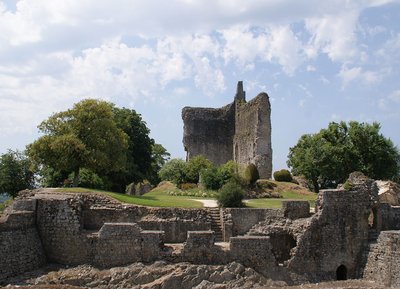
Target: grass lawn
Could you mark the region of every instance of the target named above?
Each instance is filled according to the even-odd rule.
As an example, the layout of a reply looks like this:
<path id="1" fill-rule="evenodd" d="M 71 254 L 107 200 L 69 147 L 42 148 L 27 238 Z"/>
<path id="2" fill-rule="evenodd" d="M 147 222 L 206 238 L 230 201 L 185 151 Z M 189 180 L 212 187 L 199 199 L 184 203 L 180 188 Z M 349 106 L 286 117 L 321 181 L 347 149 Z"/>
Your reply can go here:
<path id="1" fill-rule="evenodd" d="M 216 192 L 203 190 L 197 188 L 191 189 L 185 192 L 179 189 L 173 184 L 168 182 L 164 182 L 150 192 L 141 196 L 134 196 L 106 191 L 81 188 L 62 188 L 56 189 L 56 191 L 63 192 L 81 192 L 79 193 L 92 192 L 99 193 L 107 195 L 124 203 L 134 204 L 138 205 L 158 207 L 174 207 L 195 208 L 199 208 L 203 207 L 202 203 L 193 199 L 201 199 L 206 198 L 210 199 Z M 315 204 L 316 194 L 311 192 L 292 183 L 270 181 L 276 184 L 274 191 L 280 193 L 283 198 L 276 198 L 254 199 L 246 201 L 246 206 L 252 208 L 281 208 L 282 201 L 288 199 L 307 200 L 313 208 Z M 186 194 L 191 194 L 191 196 L 185 195 Z"/>
<path id="2" fill-rule="evenodd" d="M 280 192 L 283 197 L 284 198 L 274 198 L 256 199 L 252 199 L 247 202 L 246 201 L 246 206 L 252 208 L 281 208 L 282 201 L 288 199 L 305 200 L 309 201 L 311 207 L 314 207 L 317 194 L 312 193 L 306 194 L 300 194 L 293 191 L 282 191 L 284 192 Z"/>
<path id="3" fill-rule="evenodd" d="M 195 208 L 199 208 L 203 207 L 202 203 L 197 201 L 191 200 L 191 197 L 177 196 L 173 196 L 169 195 L 164 192 L 154 190 L 142 196 L 134 196 L 112 192 L 99 190 L 90 189 L 82 188 L 59 188 L 54 191 L 63 192 L 68 192 L 87 193 L 91 192 L 105 194 L 124 203 L 134 204 L 139 205 L 157 207 L 172 207 Z"/>

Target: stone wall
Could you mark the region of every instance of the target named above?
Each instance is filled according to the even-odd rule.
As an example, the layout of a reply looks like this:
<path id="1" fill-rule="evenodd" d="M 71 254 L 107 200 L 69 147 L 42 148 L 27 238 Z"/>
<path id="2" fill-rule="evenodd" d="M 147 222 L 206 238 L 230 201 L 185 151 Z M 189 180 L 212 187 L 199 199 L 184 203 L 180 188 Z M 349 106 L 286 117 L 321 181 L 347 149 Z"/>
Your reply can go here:
<path id="1" fill-rule="evenodd" d="M 400 230 L 400 206 L 392 206 L 388 203 L 384 203 L 380 205 L 380 209 L 382 218 L 382 230 Z"/>
<path id="2" fill-rule="evenodd" d="M 363 276 L 381 281 L 386 277 L 394 287 L 400 285 L 398 254 L 400 246 L 399 231 L 382 231 L 376 244 L 373 237 L 382 229 L 394 226 L 399 216 L 398 208 L 379 203 L 376 188 L 370 180 L 354 185 L 352 191 L 338 190 L 320 191 L 315 214 L 310 215 L 308 205 L 300 201 L 286 201 L 281 210 L 263 209 L 232 208 L 223 210 L 223 229 L 226 243 L 215 243 L 215 232 L 211 231 L 209 209 L 184 209 L 152 208 L 120 204 L 91 194 L 35 194 L 15 203 L 0 222 L 0 283 L 4 278 L 40 267 L 46 261 L 69 265 L 91 264 L 100 267 L 117 266 L 139 261 L 146 262 L 161 260 L 172 262 L 189 262 L 203 264 L 224 264 L 234 261 L 240 262 L 275 280 L 283 280 L 289 284 L 297 284 L 301 282 L 316 282 L 341 278 L 359 278 Z M 386 264 L 390 267 L 382 269 L 380 264 Z M 171 240 L 180 243 L 170 244 Z"/>
<path id="3" fill-rule="evenodd" d="M 155 208 L 135 206 L 111 205 L 105 206 L 91 206 L 84 209 L 82 213 L 83 217 L 83 228 L 87 230 L 99 230 L 106 222 L 111 223 L 137 223 L 144 230 L 165 231 L 164 239 L 166 243 L 172 243 L 185 242 L 188 231 L 208 230 L 212 227 L 206 210 L 200 209 L 168 208 Z"/>
<path id="4" fill-rule="evenodd" d="M 364 278 L 376 281 L 388 287 L 395 288 L 400 288 L 400 231 L 383 231 L 379 236 L 377 242 L 370 245 L 367 264 L 364 271 Z"/>
<path id="5" fill-rule="evenodd" d="M 225 208 L 224 211 L 223 234 L 225 241 L 228 241 L 230 237 L 245 235 L 252 227 L 258 223 L 267 219 L 277 218 L 282 216 L 282 211 L 274 209 L 261 209 L 239 208 Z"/>
<path id="6" fill-rule="evenodd" d="M 346 278 L 355 278 L 360 277 L 358 270 L 362 263 L 362 254 L 368 242 L 368 217 L 375 197 L 377 197 L 377 190 L 372 190 L 359 187 L 353 191 L 335 190 L 327 190 L 319 192 L 319 201 L 316 209 L 318 211 L 310 220 L 308 229 L 301 235 L 297 238 L 297 246 L 292 252 L 293 258 L 289 260 L 288 268 L 300 272 L 307 268 L 307 273 L 310 279 L 315 281 L 336 279 L 339 267 L 346 269 Z"/>
<path id="7" fill-rule="evenodd" d="M 14 210 L 11 213 L 0 218 L 0 281 L 8 277 L 23 273 L 24 272 L 40 268 L 46 261 L 44 251 L 37 231 L 35 225 L 35 213 L 34 211 L 36 203 L 33 199 L 32 201 L 27 201 L 23 204 L 14 203 L 15 209 L 31 209 L 31 211 Z"/>
<path id="8" fill-rule="evenodd" d="M 233 145 L 234 149 L 233 158 L 237 163 L 246 165 L 249 164 L 255 164 L 259 172 L 260 178 L 271 178 L 272 172 L 272 155 L 271 132 L 271 126 L 270 117 L 271 111 L 268 94 L 264 93 L 260 93 L 260 94 L 247 103 L 243 102 L 236 102 L 235 135 Z"/>
<path id="9" fill-rule="evenodd" d="M 270 120 L 271 109 L 267 93 L 261 93 L 252 100 L 246 103 L 245 95 L 242 82 L 239 82 L 234 102 L 222 108 L 217 109 L 209 108 L 199 108 L 185 107 L 182 111 L 182 117 L 184 124 L 183 144 L 187 155 L 187 160 L 196 155 L 202 155 L 217 165 L 223 164 L 230 160 L 235 160 L 237 163 L 245 165 L 252 163 L 256 165 L 262 178 L 270 178 L 272 173 L 271 121 Z"/>
<path id="10" fill-rule="evenodd" d="M 187 160 L 196 155 L 202 155 L 217 165 L 223 164 L 232 159 L 232 146 L 235 127 L 235 114 L 234 104 L 231 104 L 219 109 L 205 108 L 199 108 L 185 107 L 182 111 L 182 118 L 184 122 L 184 131 L 183 142 L 185 150 L 187 153 Z"/>

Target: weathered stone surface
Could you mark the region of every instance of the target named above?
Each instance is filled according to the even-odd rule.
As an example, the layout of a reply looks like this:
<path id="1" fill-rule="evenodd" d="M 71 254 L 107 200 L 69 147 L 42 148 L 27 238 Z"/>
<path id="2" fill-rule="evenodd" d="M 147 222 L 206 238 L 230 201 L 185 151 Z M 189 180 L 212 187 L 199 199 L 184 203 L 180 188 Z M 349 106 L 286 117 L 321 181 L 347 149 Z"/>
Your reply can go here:
<path id="1" fill-rule="evenodd" d="M 146 179 L 145 181 L 137 183 L 138 184 L 132 183 L 127 187 L 126 194 L 131 195 L 137 195 L 139 196 L 149 192 L 153 189 L 153 187 Z"/>
<path id="2" fill-rule="evenodd" d="M 394 182 L 390 181 L 376 181 L 377 186 L 379 191 L 378 193 L 379 199 L 381 203 L 387 203 L 393 206 L 399 206 L 400 204 L 400 185 Z"/>
<path id="3" fill-rule="evenodd" d="M 228 289 L 239 288 L 260 288 L 285 286 L 284 282 L 264 278 L 261 274 L 240 264 L 238 265 L 244 268 L 239 272 L 235 272 L 230 268 L 237 268 L 231 264 L 223 265 L 196 265 L 185 263 L 172 264 L 164 262 L 157 262 L 150 264 L 135 263 L 124 267 L 118 267 L 100 270 L 88 265 L 84 265 L 71 268 L 50 268 L 44 272 L 37 272 L 37 276 L 22 276 L 17 280 L 8 282 L 12 284 L 18 283 L 32 286 L 27 288 L 100 288 L 109 289 L 135 288 L 139 289 L 150 288 L 178 289 L 197 288 L 224 288 Z"/>
<path id="4" fill-rule="evenodd" d="M 237 288 L 269 284 L 269 279 L 280 280 L 270 284 L 297 284 L 342 278 L 360 278 L 364 275 L 381 282 L 385 277 L 392 286 L 400 286 L 398 255 L 399 241 L 399 231 L 388 231 L 400 228 L 400 207 L 380 203 L 375 181 L 364 177 L 352 178 L 351 190 L 328 190 L 320 192 L 316 205 L 316 213 L 309 216 L 308 205 L 298 202 L 286 202 L 281 209 L 221 209 L 220 218 L 223 236 L 227 242 L 215 243 L 214 231 L 210 231 L 210 209 L 151 208 L 122 204 L 99 195 L 87 194 L 65 194 L 40 191 L 27 192 L 13 208 L 33 210 L 25 211 L 11 209 L 0 219 L 0 284 L 7 277 L 40 267 L 46 261 L 68 265 L 92 264 L 99 268 L 124 265 L 136 262 L 153 262 L 158 269 L 150 272 L 147 266 L 141 265 L 105 271 L 108 277 L 93 279 L 88 276 L 72 276 L 63 279 L 64 284 L 103 288 L 130 288 L 139 285 L 143 288 L 162 288 L 168 285 L 172 288 L 190 288 L 198 286 L 220 287 L 233 285 Z M 389 264 L 390 268 L 383 270 L 376 260 L 384 264 Z M 180 263 L 170 270 L 166 262 Z M 211 272 L 205 264 L 215 266 Z M 172 245 L 166 240 L 175 240 Z M 262 274 L 257 276 L 254 270 Z M 188 262 L 201 265 L 194 266 Z"/>
<path id="5" fill-rule="evenodd" d="M 184 123 L 184 129 L 183 142 L 185 150 L 187 153 L 187 160 L 197 155 L 203 155 L 215 164 L 219 165 L 225 163 L 230 160 L 235 160 L 237 163 L 247 165 L 252 163 L 255 164 L 262 178 L 270 178 L 272 173 L 271 121 L 270 120 L 271 109 L 267 93 L 261 93 L 246 104 L 245 94 L 242 82 L 239 82 L 234 102 L 222 108 L 217 109 L 209 108 L 201 108 L 185 107 L 182 111 L 182 116 Z"/>
<path id="6" fill-rule="evenodd" d="M 283 201 L 282 202 L 282 208 L 284 216 L 290 219 L 292 219 L 305 218 L 310 216 L 310 205 L 308 201 L 294 200 L 285 200 Z"/>

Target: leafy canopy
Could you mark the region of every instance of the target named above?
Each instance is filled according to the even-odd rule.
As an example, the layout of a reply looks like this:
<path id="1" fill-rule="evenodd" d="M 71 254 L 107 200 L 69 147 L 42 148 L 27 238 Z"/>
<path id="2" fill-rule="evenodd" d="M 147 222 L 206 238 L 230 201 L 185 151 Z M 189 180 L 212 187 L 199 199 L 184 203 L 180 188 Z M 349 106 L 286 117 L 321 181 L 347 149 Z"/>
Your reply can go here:
<path id="1" fill-rule="evenodd" d="M 338 183 L 343 183 L 351 172 L 356 171 L 360 171 L 372 178 L 377 179 L 395 179 L 399 173 L 400 156 L 398 151 L 391 141 L 380 134 L 380 125 L 376 123 L 371 124 L 352 121 L 347 124 L 344 122 L 337 123 L 333 122 L 328 125 L 328 128 L 320 130 L 317 134 L 303 135 L 295 146 L 289 149 L 288 161 L 287 164 L 291 168 L 294 175 L 304 175 L 316 192 L 321 188 L 335 187 Z"/>
<path id="2" fill-rule="evenodd" d="M 31 163 L 24 153 L 17 151 L 8 150 L 8 152 L 0 156 L 0 194 L 7 194 L 10 196 L 15 197 L 20 190 L 26 189 L 30 189 L 34 187 L 34 172 L 30 169 L 32 168 Z"/>
<path id="3" fill-rule="evenodd" d="M 126 133 L 118 127 L 113 117 L 113 106 L 109 103 L 103 101 L 91 99 L 86 99 L 74 105 L 73 108 L 62 112 L 56 113 L 41 123 L 38 127 L 43 136 L 27 147 L 30 156 L 36 163 L 49 166 L 59 171 L 75 172 L 74 186 L 78 184 L 80 168 L 86 168 L 95 171 L 103 170 L 109 172 L 116 171 L 120 171 L 126 167 L 126 152 L 128 145 L 128 139 Z"/>

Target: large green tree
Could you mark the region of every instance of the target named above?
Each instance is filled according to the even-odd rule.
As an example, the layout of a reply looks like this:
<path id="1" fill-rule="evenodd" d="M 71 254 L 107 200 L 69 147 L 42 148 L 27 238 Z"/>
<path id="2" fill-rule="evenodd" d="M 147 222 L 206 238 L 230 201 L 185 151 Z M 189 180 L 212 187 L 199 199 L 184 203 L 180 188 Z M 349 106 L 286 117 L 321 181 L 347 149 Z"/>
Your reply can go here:
<path id="1" fill-rule="evenodd" d="M 390 139 L 385 138 L 380 132 L 380 125 L 376 123 L 371 124 L 352 121 L 348 123 L 343 122 L 337 123 L 333 122 L 328 125 L 328 127 L 315 134 L 303 135 L 295 146 L 290 148 L 287 165 L 292 168 L 292 173 L 296 175 L 304 175 L 317 193 L 320 188 L 334 187 L 339 183 L 343 183 L 350 173 L 357 170 L 362 172 L 372 178 L 377 179 L 394 179 L 399 175 L 400 159 L 399 152 Z"/>
<path id="2" fill-rule="evenodd" d="M 128 145 L 128 138 L 125 132 L 118 127 L 114 119 L 113 109 L 113 105 L 107 102 L 93 99 L 86 99 L 74 105 L 73 108 L 62 112 L 56 113 L 41 123 L 38 127 L 43 136 L 27 147 L 30 156 L 36 163 L 48 166 L 58 171 L 74 172 L 74 186 L 79 185 L 79 172 L 81 168 L 85 168 L 95 171 L 111 172 L 120 171 L 124 169 L 126 165 L 126 152 Z"/>
<path id="3" fill-rule="evenodd" d="M 33 188 L 35 179 L 30 160 L 22 152 L 9 150 L 8 152 L 0 156 L 0 194 L 7 194 L 10 196 L 15 197 L 20 190 Z"/>
<path id="4" fill-rule="evenodd" d="M 151 158 L 152 147 L 154 140 L 149 137 L 150 130 L 147 128 L 146 123 L 142 120 L 141 115 L 136 113 L 136 111 L 131 109 L 113 107 L 113 116 L 116 124 L 127 136 L 127 149 L 125 153 L 127 162 L 126 161 L 126 166 L 121 172 L 111 172 L 106 175 L 111 189 L 115 191 L 124 192 L 127 184 L 140 181 L 147 178 L 151 171 L 152 165 L 152 156 Z"/>

